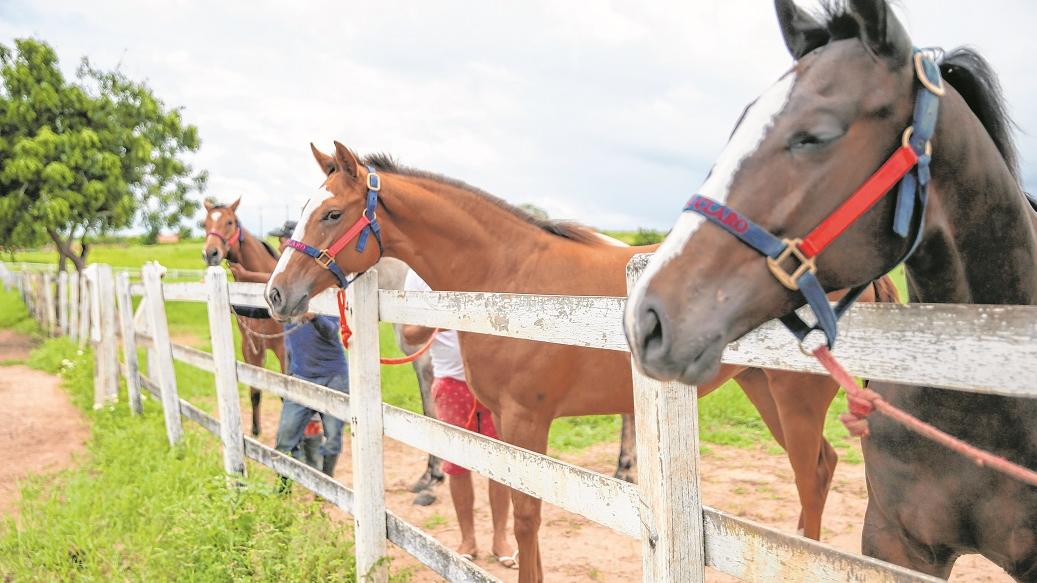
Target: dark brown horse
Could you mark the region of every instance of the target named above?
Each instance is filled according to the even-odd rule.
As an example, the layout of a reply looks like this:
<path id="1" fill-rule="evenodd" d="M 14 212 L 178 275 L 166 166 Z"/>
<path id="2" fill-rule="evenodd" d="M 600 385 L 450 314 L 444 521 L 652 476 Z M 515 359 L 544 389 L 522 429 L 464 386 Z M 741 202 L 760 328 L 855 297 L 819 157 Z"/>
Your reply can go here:
<path id="1" fill-rule="evenodd" d="M 239 264 L 245 269 L 256 272 L 271 272 L 276 264 L 278 256 L 270 246 L 244 229 L 240 224 L 236 211 L 240 202 L 240 198 L 229 205 L 220 205 L 205 201 L 206 216 L 203 223 L 206 234 L 205 246 L 202 253 L 204 261 L 210 266 L 219 265 L 224 259 Z M 273 352 L 280 364 L 282 373 L 286 372 L 287 362 L 283 337 L 268 337 L 284 333 L 282 324 L 270 318 L 254 318 L 236 314 L 236 320 L 242 339 L 242 356 L 244 361 L 255 366 L 264 366 L 266 350 Z M 252 436 L 258 436 L 261 430 L 260 421 L 261 390 L 250 386 Z"/>
<path id="2" fill-rule="evenodd" d="M 855 0 L 830 10 L 823 26 L 788 0 L 777 0 L 779 21 L 796 65 L 749 107 L 701 191 L 783 237 L 802 237 L 851 195 L 900 145 L 922 86 L 916 77 L 911 41 L 884 0 Z M 933 139 L 929 201 L 922 226 L 914 226 L 921 243 L 906 263 L 911 301 L 936 303 L 1037 304 L 1037 215 L 1020 188 L 1009 122 L 994 72 L 976 52 L 958 49 L 939 64 L 946 86 Z M 862 548 L 867 555 L 947 578 L 958 555 L 980 552 L 1020 581 L 1037 581 L 1037 489 L 980 466 L 880 416 L 873 416 L 864 446 L 869 492 Z M 802 305 L 802 296 L 777 283 L 761 256 L 725 231 L 691 213 L 684 213 L 632 294 L 627 313 L 627 334 L 638 363 L 651 376 L 697 384 L 715 375 L 722 347 L 767 321 Z M 959 438 L 1030 468 L 1037 468 L 1037 401 L 873 382 L 871 386 L 889 402 Z M 862 284 L 889 271 L 907 251 L 913 237 L 900 238 L 892 231 L 895 194 L 884 197 L 818 257 L 817 274 L 826 290 Z"/>
<path id="3" fill-rule="evenodd" d="M 625 295 L 625 266 L 633 254 L 655 248 L 614 246 L 590 230 L 578 226 L 536 219 L 500 200 L 459 181 L 399 166 L 385 156 L 370 157 L 361 165 L 350 150 L 337 142 L 335 157 L 313 150 L 316 160 L 327 177 L 323 190 L 307 204 L 293 238 L 318 249 L 330 247 L 361 215 L 367 197 L 368 165 L 377 169 L 381 180 L 377 212 L 381 223 L 385 255 L 402 259 L 434 289 L 568 295 Z M 476 396 L 493 411 L 499 433 L 505 441 L 542 454 L 546 450 L 549 425 L 555 417 L 633 412 L 630 359 L 622 353 L 462 332 L 460 338 L 467 375 Z M 735 375 L 778 441 L 788 450 L 803 508 L 799 525 L 809 537 L 819 537 L 821 514 L 836 461 L 835 450 L 821 437 L 825 414 L 837 388 L 832 381 L 820 376 L 728 366 L 698 390 L 704 396 Z M 283 254 L 266 290 L 273 316 L 292 319 L 306 311 L 310 297 L 337 283 L 331 273 L 300 252 L 292 248 Z M 531 582 L 543 579 L 537 535 L 540 523 L 540 501 L 517 491 L 513 495 L 516 539 L 520 550 L 520 581 Z M 379 260 L 378 246 L 370 241 L 363 252 L 348 244 L 334 259 L 345 272 L 361 272 Z"/>

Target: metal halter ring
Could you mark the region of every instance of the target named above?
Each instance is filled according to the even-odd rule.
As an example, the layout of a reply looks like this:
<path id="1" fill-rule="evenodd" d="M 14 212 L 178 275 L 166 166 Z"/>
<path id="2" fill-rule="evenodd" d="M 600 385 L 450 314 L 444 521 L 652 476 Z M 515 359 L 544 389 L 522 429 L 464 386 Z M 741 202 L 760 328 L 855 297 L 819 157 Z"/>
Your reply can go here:
<path id="1" fill-rule="evenodd" d="M 806 272 L 816 273 L 815 258 L 806 256 L 798 246 L 802 243 L 802 239 L 784 239 L 785 247 L 777 258 L 766 257 L 768 267 L 777 280 L 784 286 L 793 291 L 799 290 L 798 279 Z M 799 262 L 798 266 L 791 274 L 783 268 L 781 264 L 792 256 Z"/>
<path id="2" fill-rule="evenodd" d="M 942 77 L 939 78 L 939 85 L 934 84 L 928 77 L 924 69 L 923 61 L 926 57 L 922 51 L 917 51 L 914 56 L 914 62 L 916 74 L 921 84 L 932 93 L 938 96 L 943 96 L 946 90 Z"/>
<path id="3" fill-rule="evenodd" d="M 325 249 L 320 251 L 320 254 L 314 258 L 317 263 L 326 270 L 330 270 L 330 266 L 334 261 L 334 257 L 330 256 L 327 249 Z"/>
<path id="4" fill-rule="evenodd" d="M 910 141 L 913 134 L 913 126 L 909 126 L 903 133 L 902 142 L 903 147 L 911 147 Z M 933 152 L 932 144 L 930 140 L 927 140 L 925 146 L 925 155 L 931 157 Z"/>

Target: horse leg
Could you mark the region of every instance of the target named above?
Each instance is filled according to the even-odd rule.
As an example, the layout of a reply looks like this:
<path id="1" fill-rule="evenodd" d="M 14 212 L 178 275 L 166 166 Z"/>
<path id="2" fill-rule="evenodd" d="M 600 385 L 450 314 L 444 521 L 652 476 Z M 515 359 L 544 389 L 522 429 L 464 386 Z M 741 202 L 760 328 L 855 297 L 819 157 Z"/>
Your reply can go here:
<path id="1" fill-rule="evenodd" d="M 514 524 L 514 533 L 518 548 L 519 575 L 518 583 L 540 583 L 544 580 L 538 540 L 538 533 L 541 522 L 541 500 L 512 489 L 512 497 Z M 496 426 L 503 441 L 539 453 L 546 453 L 547 441 L 550 419 L 541 419 L 529 414 L 522 415 L 506 413 L 500 420 L 494 416 Z"/>
<path id="2" fill-rule="evenodd" d="M 411 492 L 418 494 L 413 501 L 416 505 L 426 506 L 430 505 L 436 501 L 435 487 L 443 483 L 445 478 L 443 473 L 441 459 L 429 453 L 426 469 L 423 474 L 410 488 Z M 431 393 L 431 387 L 434 377 L 429 356 L 423 356 L 412 363 L 418 382 L 424 416 L 436 419 L 435 408 Z"/>
<path id="3" fill-rule="evenodd" d="M 787 454 L 795 475 L 796 485 L 802 507 L 799 527 L 803 536 L 819 541 L 821 530 L 821 517 L 838 458 L 834 450 L 823 437 L 823 429 L 828 408 L 838 389 L 838 385 L 828 377 L 776 371 L 767 371 L 766 375 L 770 383 L 771 393 L 775 401 L 785 436 Z"/>
<path id="4" fill-rule="evenodd" d="M 926 545 L 920 544 L 906 534 L 900 525 L 888 519 L 881 511 L 878 504 L 869 496 L 862 536 L 862 554 L 944 579 L 948 578 L 958 554 L 946 546 Z"/>
<path id="5" fill-rule="evenodd" d="M 242 329 L 242 353 L 243 359 L 246 363 L 262 367 L 264 358 L 264 352 L 262 346 L 254 346 L 245 335 L 249 333 Z M 251 433 L 253 437 L 259 437 L 261 428 L 260 425 L 260 407 L 262 396 L 261 391 L 254 387 L 250 387 L 251 415 Z"/>
<path id="6" fill-rule="evenodd" d="M 637 462 L 636 451 L 636 430 L 635 419 L 632 414 L 622 414 L 622 422 L 620 451 L 617 463 L 617 468 L 613 477 L 632 483 L 636 483 L 636 466 Z"/>

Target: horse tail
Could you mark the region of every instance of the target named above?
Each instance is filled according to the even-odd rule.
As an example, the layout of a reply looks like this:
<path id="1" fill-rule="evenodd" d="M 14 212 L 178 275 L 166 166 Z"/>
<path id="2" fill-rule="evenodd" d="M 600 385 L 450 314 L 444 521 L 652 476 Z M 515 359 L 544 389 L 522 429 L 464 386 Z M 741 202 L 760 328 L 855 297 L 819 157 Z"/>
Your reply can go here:
<path id="1" fill-rule="evenodd" d="M 876 301 L 886 303 L 902 303 L 899 293 L 891 278 L 887 274 L 872 283 L 876 296 Z"/>

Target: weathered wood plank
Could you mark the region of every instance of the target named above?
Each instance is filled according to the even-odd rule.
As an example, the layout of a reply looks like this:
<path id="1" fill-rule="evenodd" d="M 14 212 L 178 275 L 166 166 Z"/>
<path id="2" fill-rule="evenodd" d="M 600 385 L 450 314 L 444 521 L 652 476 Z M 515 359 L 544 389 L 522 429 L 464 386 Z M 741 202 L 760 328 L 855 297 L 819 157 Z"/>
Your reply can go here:
<path id="1" fill-rule="evenodd" d="M 119 364 L 117 340 L 116 313 L 116 296 L 113 272 L 110 266 L 106 264 L 97 264 L 95 283 L 95 301 L 98 318 L 97 326 L 98 336 L 96 341 L 97 349 L 95 356 L 98 362 L 102 386 L 103 403 L 114 403 L 118 401 L 119 375 Z"/>
<path id="2" fill-rule="evenodd" d="M 90 280 L 87 271 L 89 267 L 80 275 L 80 289 L 78 298 L 79 302 L 78 311 L 79 311 L 78 324 L 78 329 L 76 338 L 80 347 L 84 347 L 89 339 L 90 335 L 91 312 L 90 307 Z"/>
<path id="3" fill-rule="evenodd" d="M 697 402 L 697 394 L 694 388 L 676 383 L 664 383 L 644 376 L 632 362 L 639 487 L 644 504 L 641 508 L 643 580 L 647 581 L 702 582 L 705 576 L 702 503 L 699 496 Z M 643 268 L 630 264 L 627 270 L 628 289 L 634 286 Z"/>
<path id="4" fill-rule="evenodd" d="M 80 307 L 80 293 L 81 289 L 80 276 L 79 272 L 72 272 L 70 276 L 69 285 L 69 295 L 68 306 L 69 312 L 68 337 L 74 342 L 78 341 Z"/>
<path id="5" fill-rule="evenodd" d="M 785 533 L 714 509 L 706 508 L 704 514 L 706 564 L 745 581 L 793 581 L 867 583 L 943 583 L 942 579 L 931 577 L 875 559 L 841 551 L 819 542 Z"/>
<path id="6" fill-rule="evenodd" d="M 62 336 L 68 336 L 68 331 L 69 315 L 68 290 L 69 276 L 67 271 L 62 271 L 58 274 L 57 283 L 58 313 L 58 334 Z"/>
<path id="7" fill-rule="evenodd" d="M 169 334 L 164 302 L 160 268 L 157 263 L 149 263 L 144 266 L 142 274 L 145 287 L 148 313 L 149 330 L 153 340 L 154 360 L 155 370 L 149 370 L 148 374 L 155 377 L 161 388 L 161 395 L 168 439 L 171 445 L 175 445 L 181 441 L 183 432 L 180 416 L 178 395 Z"/>
<path id="8" fill-rule="evenodd" d="M 46 332 L 48 336 L 54 336 L 57 332 L 57 306 L 55 300 L 55 293 L 53 287 L 53 275 L 49 272 L 43 273 L 43 289 L 46 319 Z"/>
<path id="9" fill-rule="evenodd" d="M 127 388 L 129 405 L 132 414 L 137 415 L 142 414 L 142 406 L 140 382 L 140 376 L 132 302 L 129 286 L 129 274 L 121 271 L 116 277 L 116 301 L 123 347 L 123 358 L 126 364 L 123 370 Z"/>
<path id="10" fill-rule="evenodd" d="M 228 298 L 226 273 L 222 267 L 209 267 L 206 273 L 206 282 L 209 289 L 208 314 L 215 372 L 217 398 L 220 423 L 220 435 L 224 452 L 224 469 L 229 474 L 245 475 L 245 459 L 239 399 L 234 340 L 230 322 L 230 307 Z"/>
<path id="11" fill-rule="evenodd" d="M 641 524 L 639 516 L 639 495 L 627 483 L 568 464 L 541 454 L 522 449 L 421 415 L 384 404 L 385 436 L 456 463 L 518 490 L 588 518 L 633 538 L 641 538 Z"/>
<path id="12" fill-rule="evenodd" d="M 389 576 L 385 562 L 387 530 L 385 516 L 383 456 L 383 428 L 380 367 L 377 273 L 372 270 L 356 280 L 347 290 L 349 307 L 347 315 L 353 334 L 348 354 L 351 416 L 350 417 L 354 490 L 357 501 L 354 512 L 357 573 L 362 581 L 373 583 L 384 583 Z"/>

